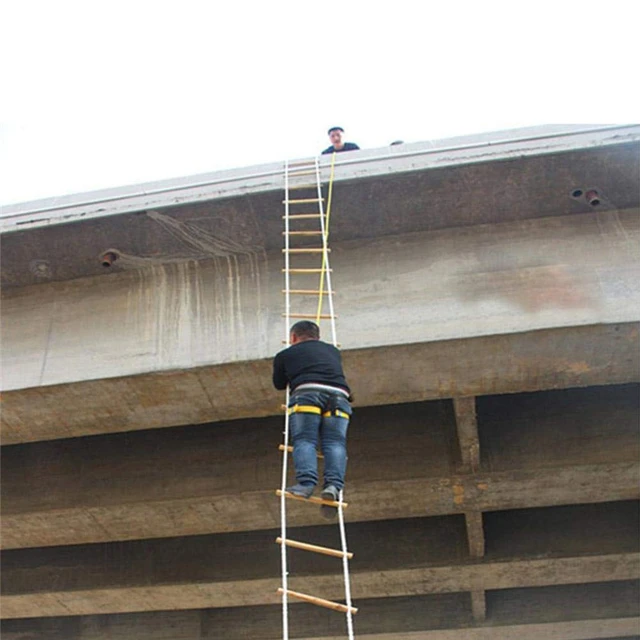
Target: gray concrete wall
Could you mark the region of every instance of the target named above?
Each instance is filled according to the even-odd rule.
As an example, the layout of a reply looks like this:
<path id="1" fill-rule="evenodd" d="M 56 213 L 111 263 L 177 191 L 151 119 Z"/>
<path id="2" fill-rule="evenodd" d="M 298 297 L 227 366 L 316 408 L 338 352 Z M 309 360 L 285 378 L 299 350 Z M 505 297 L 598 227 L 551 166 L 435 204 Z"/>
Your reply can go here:
<path id="1" fill-rule="evenodd" d="M 445 230 L 349 244 L 344 242 L 334 245 L 332 255 L 340 340 L 346 350 L 528 331 L 546 328 L 635 321 L 640 318 L 640 219 L 636 210 Z M 3 386 L 5 390 L 25 388 L 267 358 L 280 349 L 283 334 L 281 255 L 247 255 L 208 262 L 161 266 L 118 275 L 22 288 L 8 293 L 3 300 Z M 315 310 L 315 300 L 307 300 L 305 308 L 296 307 L 306 312 Z"/>

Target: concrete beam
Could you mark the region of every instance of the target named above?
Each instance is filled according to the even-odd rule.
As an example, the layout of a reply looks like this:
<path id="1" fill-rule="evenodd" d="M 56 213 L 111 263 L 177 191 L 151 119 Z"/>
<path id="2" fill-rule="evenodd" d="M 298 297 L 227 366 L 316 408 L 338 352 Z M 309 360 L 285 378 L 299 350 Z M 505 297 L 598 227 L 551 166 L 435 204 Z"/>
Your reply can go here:
<path id="1" fill-rule="evenodd" d="M 365 178 L 374 178 L 380 181 L 391 174 L 404 174 L 451 166 L 505 161 L 527 157 L 589 150 L 595 158 L 608 148 L 635 142 L 640 138 L 638 125 L 590 126 L 546 126 L 480 134 L 366 150 L 338 156 L 335 161 L 335 184 Z M 0 227 L 2 232 L 49 227 L 53 225 L 86 222 L 93 219 L 120 216 L 129 212 L 160 208 L 173 207 L 178 203 L 185 205 L 216 200 L 245 199 L 249 196 L 283 189 L 283 161 L 274 163 L 193 176 L 9 205 L 4 207 Z M 331 156 L 319 156 L 324 179 L 328 178 Z M 554 193 L 549 188 L 545 193 L 548 200 Z M 469 190 L 469 180 L 464 185 Z"/>
<path id="2" fill-rule="evenodd" d="M 489 455 L 484 469 L 479 474 L 457 474 L 455 423 L 450 402 L 442 401 L 358 408 L 350 427 L 347 497 L 351 503 L 347 516 L 349 522 L 527 507 L 550 504 L 611 501 L 636 498 L 638 479 L 637 385 L 625 385 L 490 397 L 481 402 L 484 440 Z M 3 540 L 6 547 L 42 546 L 278 528 L 277 501 L 272 492 L 279 485 L 282 418 L 252 420 L 37 443 L 3 448 L 0 486 L 2 490 Z M 318 511 L 297 503 L 289 509 L 294 524 L 318 524 Z M 381 490 L 386 500 L 374 497 Z"/>
<path id="3" fill-rule="evenodd" d="M 486 597 L 486 590 L 476 590 L 471 592 L 471 599 L 472 613 L 474 620 L 481 622 L 485 621 L 487 612 Z"/>
<path id="4" fill-rule="evenodd" d="M 582 639 L 597 637 L 599 630 L 618 630 L 617 637 L 623 633 L 624 626 L 608 626 L 613 621 L 627 621 L 631 624 L 638 624 L 638 581 L 579 584 L 492 591 L 488 593 L 489 619 L 479 626 L 473 619 L 469 594 L 463 592 L 392 598 L 357 599 L 360 611 L 355 620 L 357 637 L 393 634 L 399 639 L 415 633 L 435 634 L 456 630 L 458 634 L 491 631 L 497 633 L 515 628 L 522 634 L 547 633 L 565 638 L 573 623 L 583 623 L 594 635 L 583 634 Z M 10 619 L 1 622 L 2 639 L 21 640 L 28 636 L 30 640 L 111 640 L 116 637 L 120 640 L 246 640 L 278 640 L 282 638 L 280 605 L 221 608 L 204 610 L 192 609 L 89 616 L 67 616 L 52 618 Z M 289 610 L 290 632 L 296 637 L 344 638 L 344 616 L 328 610 L 303 604 L 292 604 Z"/>
<path id="5" fill-rule="evenodd" d="M 332 256 L 339 323 L 347 373 L 363 405 L 424 399 L 639 380 L 637 323 L 640 318 L 640 264 L 635 249 L 640 230 L 638 210 L 603 214 L 540 219 L 525 226 L 517 223 L 398 236 L 394 239 L 334 245 Z M 282 347 L 281 255 L 247 254 L 200 263 L 159 265 L 111 276 L 22 288 L 3 297 L 3 383 L 5 388 L 3 442 L 10 443 L 276 414 L 280 398 L 270 388 L 268 360 Z M 113 406 L 116 395 L 124 401 Z"/>
<path id="6" fill-rule="evenodd" d="M 536 331 L 529 333 L 378 348 L 344 352 L 345 367 L 354 383 L 358 406 L 375 406 L 451 397 L 460 393 L 480 395 L 636 382 L 640 379 L 640 364 L 636 356 L 640 323 L 618 324 Z M 161 427 L 279 414 L 282 398 L 270 388 L 271 360 L 243 362 L 196 369 L 33 388 L 3 393 L 2 438 L 4 444 L 12 444 Z"/>
<path id="7" fill-rule="evenodd" d="M 350 484 L 347 498 L 350 503 L 347 518 L 355 522 L 465 513 L 471 511 L 491 511 L 529 507 L 592 503 L 637 499 L 640 495 L 637 462 L 584 465 L 560 469 L 523 470 L 464 476 L 451 476 Z M 39 546 L 64 545 L 223 532 L 258 530 L 278 527 L 277 499 L 273 490 L 255 490 L 197 497 L 80 507 L 3 515 L 3 544 L 6 549 Z M 289 526 L 317 525 L 322 522 L 320 514 L 305 504 L 294 504 L 289 509 Z"/>
<path id="8" fill-rule="evenodd" d="M 467 629 L 443 629 L 414 632 L 371 634 L 364 636 L 368 640 L 539 640 L 543 638 L 547 640 L 592 640 L 601 639 L 616 640 L 612 634 L 619 638 L 636 638 L 640 624 L 640 617 L 606 620 L 593 620 L 524 625 L 512 625 L 496 627 L 491 626 Z M 343 636 L 316 636 L 306 640 L 342 640 Z"/>
<path id="9" fill-rule="evenodd" d="M 111 640 L 117 636 L 107 634 L 118 632 L 117 640 L 214 640 L 219 637 L 214 629 L 203 628 L 203 614 L 197 612 L 185 619 L 185 613 L 181 612 L 177 614 L 167 614 L 154 620 L 143 619 L 137 624 L 126 627 L 121 620 L 132 616 L 106 616 L 84 619 L 79 623 L 75 623 L 73 618 L 54 619 L 46 625 L 37 625 L 38 621 L 28 620 L 5 621 L 2 628 L 2 636 L 4 640 L 58 640 Z M 619 617 L 604 619 L 590 619 L 555 622 L 524 624 L 486 624 L 482 626 L 451 629 L 435 629 L 420 631 L 403 631 L 396 633 L 377 633 L 371 630 L 360 632 L 360 621 L 356 619 L 357 637 L 366 640 L 541 640 L 583 640 L 637 638 L 637 632 L 640 625 L 640 617 Z M 231 630 L 223 637 L 227 640 L 239 640 L 250 637 L 254 640 L 276 640 L 282 636 L 274 632 L 267 635 L 259 630 L 251 636 L 239 635 L 236 627 L 236 633 Z M 306 640 L 344 640 L 344 634 L 305 636 Z"/>
<path id="10" fill-rule="evenodd" d="M 477 472 L 480 466 L 480 447 L 475 402 L 475 397 L 453 397 L 453 403 L 458 437 L 458 441 L 460 448 L 462 464 L 461 472 Z"/>
<path id="11" fill-rule="evenodd" d="M 481 512 L 465 512 L 465 519 L 468 542 L 469 550 L 471 556 L 477 558 L 483 557 L 485 553 L 485 539 L 483 527 L 483 520 Z"/>
<path id="12" fill-rule="evenodd" d="M 569 558 L 554 558 L 473 564 L 366 572 L 353 572 L 352 591 L 354 599 L 399 597 L 413 595 L 503 589 L 611 581 L 634 580 L 640 578 L 640 553 L 623 553 Z M 279 577 L 269 578 L 239 581 L 199 581 L 191 583 L 133 586 L 129 585 L 109 588 L 61 590 L 43 590 L 44 585 L 35 583 L 37 592 L 17 594 L 5 593 L 2 599 L 2 619 L 116 613 L 140 611 L 249 606 L 277 604 L 279 600 L 276 590 L 280 583 Z M 345 593 L 340 572 L 322 575 L 290 576 L 290 588 L 329 599 L 340 600 Z"/>

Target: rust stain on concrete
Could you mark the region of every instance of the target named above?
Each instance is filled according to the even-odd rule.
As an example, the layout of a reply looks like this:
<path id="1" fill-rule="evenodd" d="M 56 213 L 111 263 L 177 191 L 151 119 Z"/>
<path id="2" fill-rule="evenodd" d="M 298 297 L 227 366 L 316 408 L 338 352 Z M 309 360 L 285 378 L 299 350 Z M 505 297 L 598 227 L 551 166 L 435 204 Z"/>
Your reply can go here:
<path id="1" fill-rule="evenodd" d="M 579 362 L 571 363 L 567 366 L 568 371 L 575 374 L 582 374 L 590 372 L 591 368 L 588 363 L 584 361 Z"/>

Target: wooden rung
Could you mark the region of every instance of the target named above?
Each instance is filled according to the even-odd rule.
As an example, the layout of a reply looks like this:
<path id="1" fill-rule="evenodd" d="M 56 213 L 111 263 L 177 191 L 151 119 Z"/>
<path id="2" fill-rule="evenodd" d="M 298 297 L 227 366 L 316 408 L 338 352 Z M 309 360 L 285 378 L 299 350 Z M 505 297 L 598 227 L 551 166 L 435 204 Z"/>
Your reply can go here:
<path id="1" fill-rule="evenodd" d="M 293 453 L 293 447 L 291 446 L 287 446 L 286 449 L 289 453 Z M 279 450 L 284 452 L 285 451 L 285 447 L 283 444 L 279 445 Z M 323 459 L 324 457 L 322 453 L 318 452 L 316 452 L 318 458 Z M 284 404 L 283 409 L 287 409 L 286 404 L 285 406 Z"/>
<path id="2" fill-rule="evenodd" d="M 288 273 L 307 274 L 313 274 L 327 272 L 332 272 L 332 269 L 310 268 L 296 268 L 292 269 L 290 268 Z M 287 269 L 282 269 L 282 273 L 286 273 Z"/>
<path id="3" fill-rule="evenodd" d="M 344 553 L 343 551 L 311 544 L 288 539 L 286 539 L 285 544 L 290 547 L 318 553 L 335 557 L 343 558 L 345 554 L 348 559 L 353 559 L 353 553 L 351 552 Z M 283 539 L 280 537 L 276 537 L 276 544 L 282 544 Z"/>
<path id="4" fill-rule="evenodd" d="M 321 253 L 325 250 L 321 247 L 319 248 L 304 248 L 282 249 L 282 253 L 296 253 L 300 254 L 307 253 Z M 331 249 L 327 248 L 327 252 L 331 252 Z"/>
<path id="5" fill-rule="evenodd" d="M 290 162 L 288 163 L 288 167 L 304 166 L 315 166 L 315 159 L 311 159 L 309 160 L 301 160 L 294 162 Z"/>
<path id="6" fill-rule="evenodd" d="M 329 295 L 329 293 L 336 293 L 334 292 L 324 291 L 309 289 L 294 289 L 289 291 L 290 294 L 299 295 L 317 295 L 315 294 Z M 286 293 L 286 290 L 282 290 L 282 293 Z"/>
<path id="7" fill-rule="evenodd" d="M 286 498 L 308 502 L 315 504 L 324 505 L 330 506 L 338 508 L 342 504 L 342 508 L 347 508 L 349 503 L 327 500 L 323 500 L 322 498 L 314 497 L 314 496 L 307 498 L 295 495 L 285 491 L 284 494 Z M 281 496 L 283 491 L 279 489 L 275 491 L 277 496 Z"/>
<path id="8" fill-rule="evenodd" d="M 293 236 L 311 236 L 322 235 L 322 231 L 290 231 L 289 230 L 288 235 Z M 281 235 L 287 235 L 287 231 L 283 231 Z"/>
<path id="9" fill-rule="evenodd" d="M 329 319 L 336 318 L 339 316 L 332 316 L 329 314 L 322 314 L 318 316 L 317 314 L 288 313 L 290 318 L 309 319 L 313 320 L 314 319 Z M 283 312 L 282 317 L 286 317 L 288 315 Z"/>
<path id="10" fill-rule="evenodd" d="M 289 177 L 294 177 L 296 176 L 316 174 L 316 170 L 299 170 L 301 171 L 296 170 L 295 172 L 289 172 Z"/>
<path id="11" fill-rule="evenodd" d="M 289 191 L 293 190 L 312 189 L 310 188 L 317 189 L 317 184 L 312 184 L 290 185 L 288 187 Z"/>
<path id="12" fill-rule="evenodd" d="M 309 214 L 292 214 L 288 215 L 289 219 L 312 219 L 319 218 L 324 214 L 316 213 L 313 213 Z M 287 216 L 282 215 L 284 216 L 281 217 L 285 220 Z"/>
<path id="13" fill-rule="evenodd" d="M 349 607 L 345 605 L 313 596 L 286 589 L 287 596 L 302 600 L 306 602 L 344 613 L 350 611 L 352 614 L 356 614 L 358 610 L 356 607 Z M 278 593 L 284 594 L 285 592 L 282 588 L 278 588 Z"/>
<path id="14" fill-rule="evenodd" d="M 324 198 L 318 199 L 320 198 L 307 198 L 309 199 L 305 199 L 283 200 L 282 203 L 285 204 L 287 203 L 290 204 L 315 203 L 317 203 L 321 201 L 321 200 L 324 201 Z"/>

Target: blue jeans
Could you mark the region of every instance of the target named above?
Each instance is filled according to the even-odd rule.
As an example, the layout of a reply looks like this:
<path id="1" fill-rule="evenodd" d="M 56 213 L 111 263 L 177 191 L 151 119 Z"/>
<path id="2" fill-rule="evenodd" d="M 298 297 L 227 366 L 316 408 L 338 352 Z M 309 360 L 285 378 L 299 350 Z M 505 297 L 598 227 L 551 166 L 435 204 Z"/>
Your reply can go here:
<path id="1" fill-rule="evenodd" d="M 300 412 L 290 414 L 289 425 L 293 448 L 293 456 L 297 482 L 305 486 L 316 486 L 318 481 L 317 455 L 316 451 L 319 440 L 324 458 L 324 486 L 333 485 L 339 490 L 343 488 L 347 461 L 346 438 L 349 422 L 348 418 L 333 415 L 324 417 L 317 414 Z M 324 412 L 330 399 L 331 394 L 319 391 L 305 390 L 292 394 L 288 406 L 301 405 L 318 407 Z M 350 404 L 346 397 L 336 395 L 336 408 L 350 416 L 352 412 Z"/>

